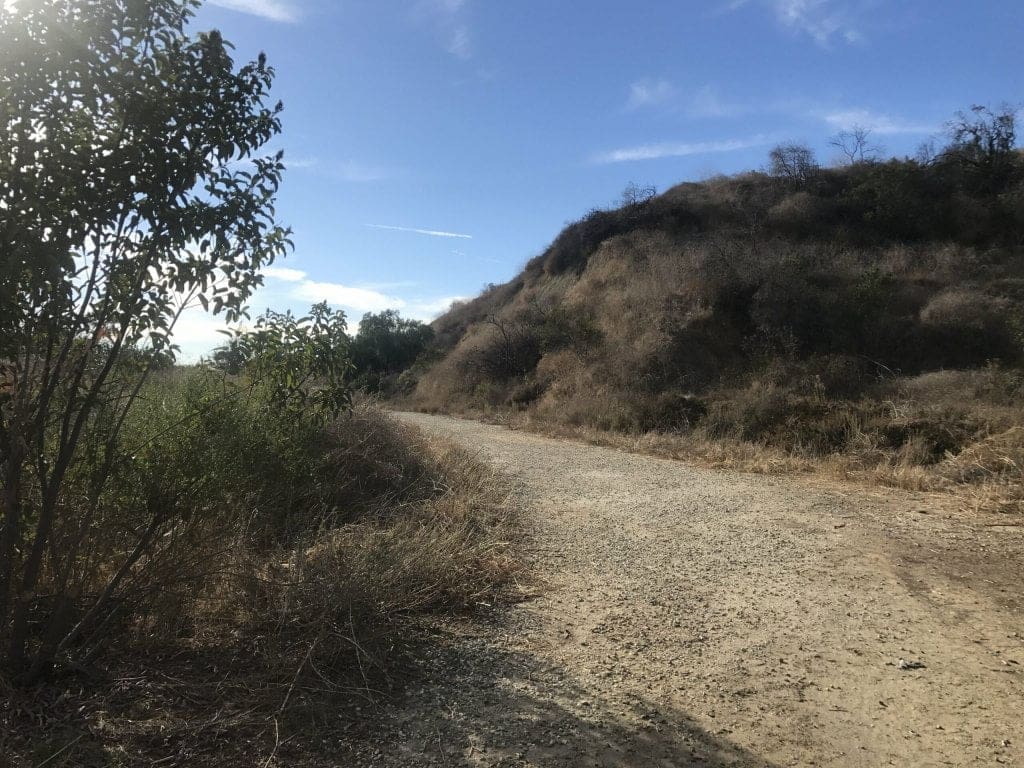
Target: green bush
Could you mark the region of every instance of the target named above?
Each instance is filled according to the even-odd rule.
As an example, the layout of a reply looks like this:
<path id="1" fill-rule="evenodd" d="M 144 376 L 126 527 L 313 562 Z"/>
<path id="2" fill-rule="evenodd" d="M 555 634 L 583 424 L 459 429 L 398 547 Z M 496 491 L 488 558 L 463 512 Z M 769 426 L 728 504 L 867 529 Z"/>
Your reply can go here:
<path id="1" fill-rule="evenodd" d="M 281 104 L 269 95 L 275 72 L 263 55 L 236 68 L 231 45 L 217 31 L 195 32 L 192 23 L 199 0 L 148 0 L 144 2 L 33 2 L 0 12 L 0 37 L 6 44 L 0 62 L 0 207 L 4 212 L 4 251 L 0 263 L 0 444 L 0 668 L 24 684 L 40 679 L 76 644 L 98 644 L 130 599 L 144 597 L 162 554 L 193 534 L 197 515 L 180 514 L 176 499 L 157 495 L 152 477 L 141 477 L 140 508 L 123 509 L 109 501 L 125 458 L 121 429 L 151 374 L 168 366 L 175 350 L 172 332 L 182 313 L 194 301 L 230 323 L 239 320 L 264 268 L 289 251 L 289 231 L 276 223 L 275 200 L 284 169 L 281 152 L 267 152 L 267 145 L 280 131 Z"/>
<path id="2" fill-rule="evenodd" d="M 418 358 L 426 352 L 434 337 L 433 329 L 422 322 L 401 318 L 396 310 L 387 310 L 378 314 L 366 313 L 360 322 L 358 331 L 351 344 L 351 354 L 356 386 L 369 392 L 378 392 L 389 389 L 397 376 L 414 364 Z"/>

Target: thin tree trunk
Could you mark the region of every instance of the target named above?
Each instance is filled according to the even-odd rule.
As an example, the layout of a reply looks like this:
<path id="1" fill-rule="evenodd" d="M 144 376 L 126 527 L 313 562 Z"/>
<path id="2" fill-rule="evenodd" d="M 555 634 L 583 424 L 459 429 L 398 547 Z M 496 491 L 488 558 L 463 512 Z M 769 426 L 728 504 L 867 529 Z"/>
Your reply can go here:
<path id="1" fill-rule="evenodd" d="M 3 526 L 0 532 L 0 628 L 7 624 L 11 592 L 14 579 L 14 563 L 15 545 L 20 534 L 21 520 L 21 502 L 20 497 L 21 473 L 23 466 L 23 457 L 20 443 L 12 447 L 7 459 L 6 475 L 4 479 L 3 500 Z M 15 436 L 14 440 L 20 439 Z"/>

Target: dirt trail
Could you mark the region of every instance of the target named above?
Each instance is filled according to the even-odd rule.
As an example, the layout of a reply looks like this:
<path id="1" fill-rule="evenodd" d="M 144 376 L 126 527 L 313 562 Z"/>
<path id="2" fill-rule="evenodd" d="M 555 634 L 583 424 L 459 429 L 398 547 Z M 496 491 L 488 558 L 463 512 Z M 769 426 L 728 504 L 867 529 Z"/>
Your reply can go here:
<path id="1" fill-rule="evenodd" d="M 1024 618 L 1020 591 L 1024 574 L 1024 535 L 1018 519 L 970 516 L 926 495 L 820 487 L 805 479 L 732 474 L 444 417 L 404 414 L 400 418 L 476 450 L 516 479 L 526 512 L 526 550 L 532 568 L 546 584 L 540 595 L 489 621 L 440 628 L 416 687 L 386 715 L 375 748 L 362 752 L 359 763 L 381 766 L 909 766 L 1024 765 Z"/>

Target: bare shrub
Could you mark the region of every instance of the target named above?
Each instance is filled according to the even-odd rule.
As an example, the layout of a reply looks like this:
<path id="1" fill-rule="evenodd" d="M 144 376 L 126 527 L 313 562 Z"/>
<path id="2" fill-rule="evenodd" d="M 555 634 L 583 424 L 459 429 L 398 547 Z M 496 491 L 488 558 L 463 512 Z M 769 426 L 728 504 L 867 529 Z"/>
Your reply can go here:
<path id="1" fill-rule="evenodd" d="M 792 184 L 803 184 L 813 177 L 818 170 L 818 165 L 813 150 L 805 144 L 793 142 L 776 145 L 769 153 L 769 174 Z"/>
<path id="2" fill-rule="evenodd" d="M 877 161 L 885 151 L 883 147 L 875 144 L 871 138 L 872 129 L 859 125 L 854 125 L 849 128 L 838 132 L 830 138 L 829 144 L 839 151 L 844 161 L 848 164 L 871 162 Z"/>
<path id="3" fill-rule="evenodd" d="M 465 365 L 473 369 L 486 380 L 497 382 L 506 382 L 514 378 L 523 376 L 534 370 L 542 355 L 542 341 L 536 327 L 520 321 L 510 320 L 492 315 L 488 320 L 484 337 L 465 361 Z"/>

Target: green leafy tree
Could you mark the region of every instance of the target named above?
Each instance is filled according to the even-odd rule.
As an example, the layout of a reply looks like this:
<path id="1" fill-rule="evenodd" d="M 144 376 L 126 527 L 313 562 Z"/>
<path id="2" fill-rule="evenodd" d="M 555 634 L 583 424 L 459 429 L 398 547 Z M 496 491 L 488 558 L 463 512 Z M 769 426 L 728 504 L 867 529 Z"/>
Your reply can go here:
<path id="1" fill-rule="evenodd" d="M 259 270 L 287 251 L 289 233 L 274 222 L 274 201 L 283 168 L 281 155 L 257 154 L 279 130 L 281 105 L 267 102 L 274 73 L 263 57 L 236 69 L 227 43 L 216 30 L 192 36 L 186 29 L 199 0 L 33 0 L 0 7 L 0 321 L 0 629 L 7 666 L 22 680 L 33 680 L 83 640 L 105 630 L 125 587 L 156 549 L 171 539 L 174 522 L 160 512 L 115 532 L 125 543 L 122 560 L 99 574 L 88 553 L 95 536 L 113 536 L 101 520 L 104 488 L 117 462 L 126 460 L 118 435 L 154 362 L 173 350 L 172 330 L 183 309 L 196 302 L 231 321 L 239 318 L 253 289 L 260 283 Z M 126 350 L 148 350 L 131 364 L 126 363 Z"/>
<path id="2" fill-rule="evenodd" d="M 281 313 L 269 310 L 257 320 L 255 329 L 235 336 L 233 348 L 238 357 L 245 360 L 254 385 L 264 387 L 271 407 L 291 410 L 297 418 L 308 418 L 325 422 L 337 416 L 351 405 L 349 338 L 344 313 L 340 310 L 332 312 L 324 301 L 312 307 L 309 316 L 297 317 L 290 312 Z"/>
<path id="3" fill-rule="evenodd" d="M 213 351 L 209 362 L 213 367 L 231 375 L 239 375 L 250 362 L 247 356 L 250 352 L 239 338 L 233 337 Z"/>
<path id="4" fill-rule="evenodd" d="M 415 320 L 401 318 L 397 310 L 386 310 L 376 314 L 366 313 L 360 322 L 357 334 L 352 343 L 352 360 L 357 372 L 371 389 L 375 388 L 374 384 L 384 377 L 399 373 L 410 367 L 425 350 L 433 339 L 434 333 L 430 326 Z"/>

